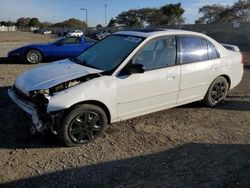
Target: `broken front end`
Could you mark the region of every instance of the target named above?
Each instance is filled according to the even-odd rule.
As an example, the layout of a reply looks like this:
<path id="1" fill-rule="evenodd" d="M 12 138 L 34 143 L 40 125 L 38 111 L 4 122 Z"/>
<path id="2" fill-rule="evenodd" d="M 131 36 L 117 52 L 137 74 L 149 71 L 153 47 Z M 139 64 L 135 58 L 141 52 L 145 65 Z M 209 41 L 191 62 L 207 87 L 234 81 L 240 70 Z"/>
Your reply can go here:
<path id="1" fill-rule="evenodd" d="M 50 130 L 53 134 L 58 134 L 58 127 L 60 124 L 63 114 L 65 110 L 55 111 L 52 112 L 48 111 L 48 106 L 50 101 L 52 97 L 62 91 L 75 86 L 92 79 L 100 76 L 100 74 L 91 74 L 72 80 L 59 84 L 48 89 L 43 89 L 34 91 L 30 91 L 28 95 L 23 92 L 14 85 L 13 88 L 9 89 L 8 92 L 9 97 L 24 111 L 31 117 L 33 125 L 31 132 L 36 134 L 37 132 L 41 133 L 46 130 Z"/>

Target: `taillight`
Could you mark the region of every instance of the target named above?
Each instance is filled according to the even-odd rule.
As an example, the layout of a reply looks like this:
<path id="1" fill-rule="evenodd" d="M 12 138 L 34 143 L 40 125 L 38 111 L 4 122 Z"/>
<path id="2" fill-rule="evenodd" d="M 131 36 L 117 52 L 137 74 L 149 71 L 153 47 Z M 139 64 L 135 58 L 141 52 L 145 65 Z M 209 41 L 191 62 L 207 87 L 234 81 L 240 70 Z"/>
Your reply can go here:
<path id="1" fill-rule="evenodd" d="M 241 53 L 240 52 L 241 58 L 241 64 L 244 64 L 243 58 L 243 54 Z"/>

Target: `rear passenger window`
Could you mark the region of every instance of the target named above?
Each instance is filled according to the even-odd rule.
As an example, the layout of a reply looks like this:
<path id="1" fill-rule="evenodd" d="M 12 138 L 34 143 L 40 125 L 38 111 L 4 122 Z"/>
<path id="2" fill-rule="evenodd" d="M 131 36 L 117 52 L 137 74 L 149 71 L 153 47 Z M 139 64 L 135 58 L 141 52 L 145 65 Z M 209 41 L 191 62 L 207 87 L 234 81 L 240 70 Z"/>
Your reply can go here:
<path id="1" fill-rule="evenodd" d="M 214 46 L 209 42 L 206 43 L 208 43 L 208 47 L 209 59 L 215 59 L 219 57 L 218 53 Z"/>
<path id="2" fill-rule="evenodd" d="M 188 36 L 182 36 L 181 38 L 180 36 L 181 54 L 181 60 L 182 64 L 192 63 L 193 62 L 204 61 L 209 59 L 208 53 L 208 49 L 206 40 L 203 39 L 198 37 Z"/>

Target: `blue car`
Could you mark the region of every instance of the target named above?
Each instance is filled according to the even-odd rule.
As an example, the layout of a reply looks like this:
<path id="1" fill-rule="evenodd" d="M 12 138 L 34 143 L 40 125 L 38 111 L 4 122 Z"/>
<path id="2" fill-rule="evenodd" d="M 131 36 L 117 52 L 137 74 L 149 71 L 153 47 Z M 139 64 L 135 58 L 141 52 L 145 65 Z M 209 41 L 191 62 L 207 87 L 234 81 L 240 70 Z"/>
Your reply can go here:
<path id="1" fill-rule="evenodd" d="M 41 62 L 45 60 L 58 59 L 63 59 L 77 56 L 79 54 L 85 50 L 93 45 L 96 41 L 92 39 L 87 38 L 83 36 L 81 37 L 71 36 L 73 37 L 64 37 L 57 40 L 53 42 L 45 44 L 32 44 L 21 47 L 13 50 L 8 53 L 8 57 L 9 59 L 22 60 L 32 64 L 36 64 Z"/>

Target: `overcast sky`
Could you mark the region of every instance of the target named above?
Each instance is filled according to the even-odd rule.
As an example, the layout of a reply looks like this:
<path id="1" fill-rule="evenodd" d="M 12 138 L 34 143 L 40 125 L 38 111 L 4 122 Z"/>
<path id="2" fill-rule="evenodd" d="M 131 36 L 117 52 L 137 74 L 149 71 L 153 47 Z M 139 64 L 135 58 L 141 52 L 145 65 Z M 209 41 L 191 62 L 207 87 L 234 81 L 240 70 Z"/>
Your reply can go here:
<path id="1" fill-rule="evenodd" d="M 163 5 L 170 3 L 175 3 L 182 2 L 182 7 L 186 10 L 184 15 L 187 23 L 192 23 L 199 17 L 198 10 L 201 7 L 206 4 L 215 4 L 232 5 L 236 0 L 172 0 L 1 0 L 0 7 L 0 21 L 5 21 L 10 19 L 12 21 L 16 21 L 17 18 L 24 17 L 38 17 L 41 21 L 58 22 L 67 19 L 71 18 L 75 18 L 85 20 L 85 11 L 80 10 L 80 8 L 88 8 L 88 21 L 90 26 L 95 26 L 98 24 L 105 24 L 105 10 L 104 5 L 107 4 L 107 20 L 109 21 L 111 17 L 116 17 L 120 13 L 127 10 L 131 9 L 149 7 L 153 7 L 158 8 Z"/>

